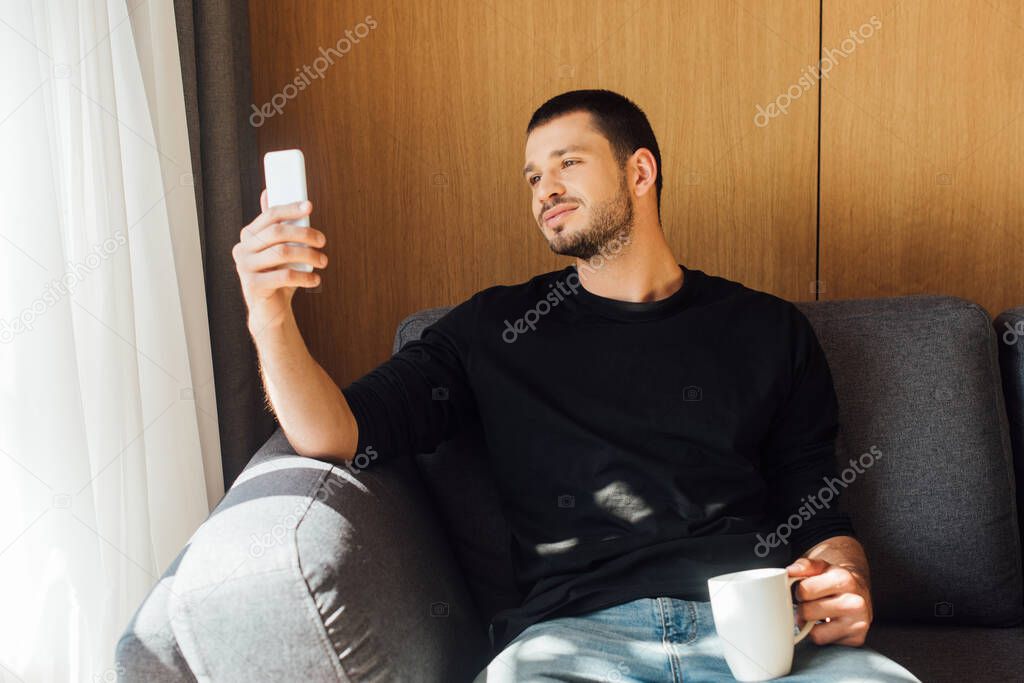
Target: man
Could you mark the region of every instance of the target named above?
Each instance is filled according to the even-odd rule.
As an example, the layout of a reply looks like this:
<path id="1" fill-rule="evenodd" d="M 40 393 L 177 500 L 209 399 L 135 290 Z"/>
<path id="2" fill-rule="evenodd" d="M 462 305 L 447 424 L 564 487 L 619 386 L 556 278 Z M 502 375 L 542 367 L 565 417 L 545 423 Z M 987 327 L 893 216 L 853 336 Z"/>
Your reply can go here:
<path id="1" fill-rule="evenodd" d="M 490 634 L 497 655 L 477 680 L 652 680 L 731 680 L 712 618 L 706 581 L 710 576 L 757 567 L 784 567 L 799 577 L 797 622 L 819 621 L 796 654 L 791 680 L 918 680 L 897 664 L 863 646 L 872 617 L 868 563 L 847 515 L 813 497 L 835 476 L 836 398 L 826 359 L 809 322 L 791 302 L 676 263 L 660 225 L 661 161 L 658 145 L 645 114 L 627 98 L 602 89 L 560 94 L 536 110 L 528 126 L 523 174 L 538 227 L 554 252 L 575 258 L 575 264 L 516 285 L 490 287 L 458 305 L 390 359 L 341 390 L 307 353 L 289 306 L 296 287 L 317 285 L 319 275 L 280 268 L 290 261 L 325 266 L 322 232 L 281 223 L 312 212 L 308 204 L 267 210 L 244 229 L 235 253 L 268 396 L 290 442 L 301 455 L 345 462 L 372 447 L 379 461 L 433 450 L 470 421 L 480 421 L 512 535 L 511 553 L 523 603 L 492 616 Z"/>

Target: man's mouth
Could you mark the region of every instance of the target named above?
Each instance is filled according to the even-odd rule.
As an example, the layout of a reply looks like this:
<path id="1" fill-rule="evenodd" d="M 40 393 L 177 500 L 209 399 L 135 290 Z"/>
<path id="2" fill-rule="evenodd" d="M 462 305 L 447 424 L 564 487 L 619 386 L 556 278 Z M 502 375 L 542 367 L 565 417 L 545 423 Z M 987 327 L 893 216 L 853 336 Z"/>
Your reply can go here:
<path id="1" fill-rule="evenodd" d="M 544 224 L 547 226 L 553 226 L 562 224 L 571 215 L 577 210 L 578 206 L 560 206 L 550 210 L 544 214 Z"/>

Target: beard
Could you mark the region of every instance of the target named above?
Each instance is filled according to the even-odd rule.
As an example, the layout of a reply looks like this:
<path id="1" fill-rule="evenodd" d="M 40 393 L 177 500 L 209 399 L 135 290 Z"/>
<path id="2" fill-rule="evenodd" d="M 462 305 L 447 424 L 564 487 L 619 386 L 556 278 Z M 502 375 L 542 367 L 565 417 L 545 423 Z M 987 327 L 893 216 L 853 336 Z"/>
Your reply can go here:
<path id="1" fill-rule="evenodd" d="M 549 241 L 550 250 L 559 255 L 574 257 L 583 260 L 588 260 L 601 253 L 612 243 L 618 241 L 626 242 L 632 233 L 634 212 L 625 172 L 621 177 L 620 193 L 592 208 L 590 223 L 569 234 L 556 234 Z"/>

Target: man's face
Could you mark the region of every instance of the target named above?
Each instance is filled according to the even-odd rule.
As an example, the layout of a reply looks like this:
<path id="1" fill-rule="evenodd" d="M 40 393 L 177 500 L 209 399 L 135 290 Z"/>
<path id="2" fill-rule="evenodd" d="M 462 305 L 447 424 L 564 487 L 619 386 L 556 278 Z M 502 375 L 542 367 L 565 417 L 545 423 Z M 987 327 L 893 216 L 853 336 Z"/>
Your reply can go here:
<path id="1" fill-rule="evenodd" d="M 589 112 L 576 112 L 561 116 L 535 128 L 526 141 L 524 178 L 532 193 L 531 210 L 553 253 L 587 260 L 598 254 L 612 241 L 628 238 L 633 224 L 633 203 L 625 172 L 616 161 L 609 141 L 592 126 Z"/>

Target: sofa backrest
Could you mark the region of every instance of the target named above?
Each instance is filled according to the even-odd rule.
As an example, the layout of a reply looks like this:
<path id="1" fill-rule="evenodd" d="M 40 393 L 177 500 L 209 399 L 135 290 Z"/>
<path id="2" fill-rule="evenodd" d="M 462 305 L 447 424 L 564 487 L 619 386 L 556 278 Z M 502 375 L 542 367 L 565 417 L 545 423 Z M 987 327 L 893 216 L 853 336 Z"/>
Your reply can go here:
<path id="1" fill-rule="evenodd" d="M 1018 525 L 1024 547 L 1024 306 L 1009 309 L 999 314 L 994 322 L 995 331 L 998 342 L 1000 364 L 1014 460 Z"/>
<path id="2" fill-rule="evenodd" d="M 969 301 L 951 296 L 918 295 L 898 297 L 796 303 L 812 323 L 830 364 L 840 408 L 840 427 L 836 450 L 837 468 L 848 483 L 842 500 L 867 551 L 871 566 L 876 618 L 887 620 L 996 625 L 1018 623 L 1024 615 L 1024 587 L 1010 435 L 993 322 L 984 309 Z M 415 462 L 442 516 L 485 624 L 496 611 L 520 601 L 511 572 L 508 525 L 501 512 L 479 425 L 474 426 L 429 454 L 418 454 Z M 447 312 L 449 307 L 420 311 L 401 322 L 395 340 L 396 351 Z"/>
<path id="3" fill-rule="evenodd" d="M 848 468 L 851 460 L 875 446 L 883 455 L 848 487 L 844 501 L 870 558 L 876 614 L 883 619 L 999 625 L 1019 622 L 1024 614 L 1020 535 L 1017 524 L 1011 445 L 992 320 L 982 307 L 959 297 L 919 295 L 912 296 L 798 303 L 817 332 L 832 371 L 840 408 L 840 432 L 837 442 L 837 467 Z"/>

